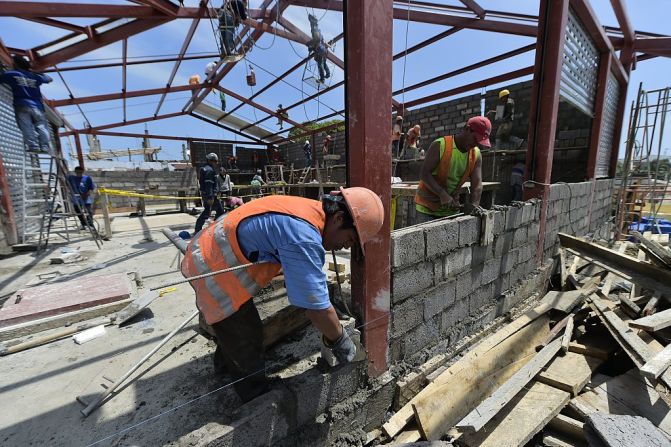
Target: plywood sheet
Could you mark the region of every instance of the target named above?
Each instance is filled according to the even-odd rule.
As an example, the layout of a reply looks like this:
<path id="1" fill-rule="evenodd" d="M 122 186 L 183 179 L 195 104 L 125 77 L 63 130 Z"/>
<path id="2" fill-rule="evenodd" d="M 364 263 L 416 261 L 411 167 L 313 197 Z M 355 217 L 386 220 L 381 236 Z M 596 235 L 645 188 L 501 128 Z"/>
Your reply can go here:
<path id="1" fill-rule="evenodd" d="M 537 380 L 568 392 L 575 396 L 579 393 L 590 380 L 592 375 L 601 364 L 603 364 L 604 360 L 579 354 L 572 352 L 568 352 L 563 356 L 557 357 L 537 376 Z"/>

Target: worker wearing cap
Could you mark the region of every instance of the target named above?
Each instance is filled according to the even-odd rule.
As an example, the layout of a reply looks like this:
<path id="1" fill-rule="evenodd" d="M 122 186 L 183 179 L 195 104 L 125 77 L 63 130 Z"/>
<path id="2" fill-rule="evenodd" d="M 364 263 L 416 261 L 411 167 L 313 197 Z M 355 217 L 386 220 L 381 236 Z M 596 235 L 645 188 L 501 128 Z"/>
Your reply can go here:
<path id="1" fill-rule="evenodd" d="M 206 155 L 207 164 L 200 168 L 198 175 L 201 196 L 204 208 L 196 222 L 194 234 L 198 234 L 201 230 L 206 220 L 210 218 L 213 208 L 217 219 L 225 212 L 219 200 L 217 200 L 218 170 L 218 156 L 214 152 Z"/>
<path id="2" fill-rule="evenodd" d="M 403 117 L 399 115 L 397 115 L 394 123 L 392 129 L 392 147 L 393 151 L 392 153 L 392 157 L 397 157 L 399 156 L 401 136 L 402 135 Z"/>
<path id="3" fill-rule="evenodd" d="M 381 200 L 373 191 L 359 187 L 341 189 L 324 197 L 322 202 L 294 196 L 275 196 L 256 199 L 232 211 L 197 235 L 188 247 L 180 269 L 185 276 L 193 276 L 258 261 L 265 262 L 243 269 L 190 282 L 196 293 L 196 304 L 206 322 L 216 335 L 215 369 L 219 372 L 224 369 L 233 376 L 233 387 L 245 402 L 269 390 L 265 372 L 262 323 L 252 298 L 261 290 L 282 270 L 290 304 L 306 310 L 307 316 L 322 335 L 323 342 L 341 363 L 351 362 L 356 354 L 356 346 L 342 326 L 330 301 L 324 271 L 325 251 L 352 248 L 364 254 L 365 243 L 375 237 L 382 227 L 384 212 Z"/>
<path id="4" fill-rule="evenodd" d="M 459 134 L 442 137 L 434 141 L 427 151 L 420 175 L 420 182 L 415 196 L 416 212 L 416 223 L 421 223 L 457 213 L 461 205 L 459 201 L 459 194 L 461 187 L 466 181 L 470 181 L 470 205 L 479 206 L 482 189 L 482 160 L 478 146 L 490 147 L 489 137 L 491 129 L 490 120 L 484 117 L 478 116 L 469 119 L 467 123 Z"/>
<path id="5" fill-rule="evenodd" d="M 496 148 L 499 148 L 501 141 L 507 142 L 509 140 L 512 128 L 512 124 L 514 117 L 515 107 L 514 100 L 510 96 L 509 90 L 505 89 L 499 92 L 499 102 L 495 110 L 491 110 L 487 113 L 487 117 L 491 120 L 493 118 L 494 122 L 497 126 L 496 137 Z"/>

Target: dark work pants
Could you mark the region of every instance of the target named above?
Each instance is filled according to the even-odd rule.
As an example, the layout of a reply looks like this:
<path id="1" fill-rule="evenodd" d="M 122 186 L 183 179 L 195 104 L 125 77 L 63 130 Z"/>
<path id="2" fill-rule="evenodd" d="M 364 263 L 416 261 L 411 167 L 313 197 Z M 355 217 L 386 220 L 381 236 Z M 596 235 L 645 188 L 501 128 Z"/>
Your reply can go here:
<path id="1" fill-rule="evenodd" d="M 84 204 L 83 208 L 77 203 L 73 203 L 73 207 L 82 226 L 82 227 L 89 226 L 93 227 L 92 210 L 92 204 Z"/>
<path id="2" fill-rule="evenodd" d="M 204 210 L 197 219 L 195 227 L 194 234 L 197 234 L 202 228 L 211 215 L 212 210 L 216 211 L 215 212 L 215 219 L 218 219 L 225 212 L 219 200 L 216 197 L 211 208 L 209 204 L 208 206 L 207 200 L 203 198 L 203 202 Z"/>
<path id="3" fill-rule="evenodd" d="M 229 317 L 211 326 L 217 337 L 217 349 L 215 353 L 215 362 L 221 363 L 232 376 L 234 381 L 233 387 L 242 400 L 247 402 L 268 391 L 269 387 L 265 372 L 265 365 L 263 341 L 263 329 L 262 322 L 252 299 L 241 306 L 239 310 Z"/>

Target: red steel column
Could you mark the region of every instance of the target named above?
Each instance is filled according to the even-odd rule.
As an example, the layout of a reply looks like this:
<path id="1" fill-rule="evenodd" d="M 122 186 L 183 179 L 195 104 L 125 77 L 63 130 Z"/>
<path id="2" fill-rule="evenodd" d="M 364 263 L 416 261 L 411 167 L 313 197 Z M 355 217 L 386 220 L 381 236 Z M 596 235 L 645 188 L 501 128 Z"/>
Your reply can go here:
<path id="1" fill-rule="evenodd" d="M 76 147 L 78 160 L 80 166 L 85 169 L 85 166 L 83 154 L 81 145 L 80 136 L 79 132 L 75 132 L 74 135 L 74 139 Z"/>
<path id="2" fill-rule="evenodd" d="M 549 188 L 551 180 L 557 117 L 559 101 L 559 89 L 561 74 L 562 59 L 569 4 L 569 0 L 541 0 L 540 4 L 534 76 L 529 121 L 528 147 L 526 165 L 527 179 L 544 184 L 525 188 L 525 199 L 536 197 L 543 199 L 540 224 L 540 231 L 537 252 L 538 259 L 542 260 Z"/>
<path id="3" fill-rule="evenodd" d="M 362 324 L 363 341 L 368 353 L 369 374 L 375 377 L 386 371 L 388 364 L 388 334 L 390 303 L 390 251 L 389 214 L 391 195 L 391 136 L 390 129 L 392 102 L 391 86 L 392 66 L 393 0 L 388 0 L 346 1 L 344 14 L 345 22 L 345 55 L 348 182 L 349 186 L 364 186 L 374 191 L 380 196 L 385 207 L 385 222 L 378 237 L 366 245 L 366 255 L 363 260 L 352 259 L 352 294 L 354 306 Z"/>
<path id="4" fill-rule="evenodd" d="M 600 56 L 599 68 L 596 97 L 594 110 L 595 114 L 592 123 L 586 177 L 588 179 L 594 179 L 596 175 L 596 161 L 599 148 L 599 144 L 603 127 L 603 114 L 605 107 L 608 79 L 611 67 L 611 52 L 603 52 Z"/>

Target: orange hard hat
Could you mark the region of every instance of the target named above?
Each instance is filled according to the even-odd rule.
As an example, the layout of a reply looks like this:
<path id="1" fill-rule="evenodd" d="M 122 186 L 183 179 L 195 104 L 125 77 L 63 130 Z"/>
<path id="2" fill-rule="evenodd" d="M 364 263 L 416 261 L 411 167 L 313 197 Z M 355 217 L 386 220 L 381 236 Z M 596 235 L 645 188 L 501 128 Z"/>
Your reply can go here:
<path id="1" fill-rule="evenodd" d="M 381 199 L 372 191 L 363 187 L 354 187 L 346 188 L 340 187 L 340 191 L 351 215 L 357 232 L 362 253 L 365 254 L 364 249 L 364 244 L 375 237 L 379 232 L 383 225 L 384 219 L 384 209 Z"/>

